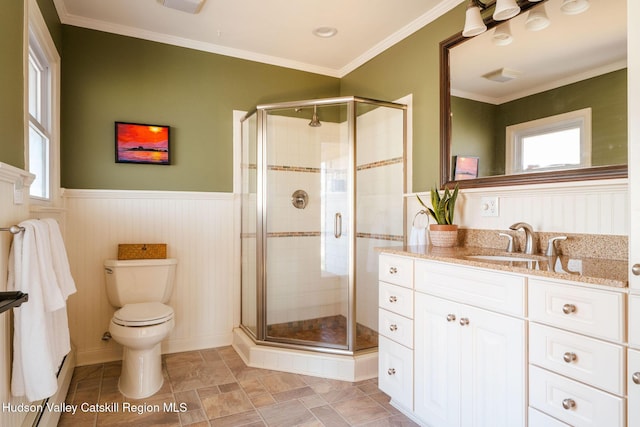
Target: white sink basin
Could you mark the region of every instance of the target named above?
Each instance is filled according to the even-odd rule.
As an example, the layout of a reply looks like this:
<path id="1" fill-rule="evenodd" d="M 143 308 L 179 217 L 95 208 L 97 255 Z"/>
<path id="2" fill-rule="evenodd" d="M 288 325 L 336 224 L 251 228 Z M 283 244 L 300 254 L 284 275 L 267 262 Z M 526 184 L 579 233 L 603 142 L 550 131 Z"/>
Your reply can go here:
<path id="1" fill-rule="evenodd" d="M 515 256 L 501 255 L 469 255 L 464 258 L 475 260 L 499 261 L 506 262 L 523 262 L 538 261 L 540 259 Z"/>

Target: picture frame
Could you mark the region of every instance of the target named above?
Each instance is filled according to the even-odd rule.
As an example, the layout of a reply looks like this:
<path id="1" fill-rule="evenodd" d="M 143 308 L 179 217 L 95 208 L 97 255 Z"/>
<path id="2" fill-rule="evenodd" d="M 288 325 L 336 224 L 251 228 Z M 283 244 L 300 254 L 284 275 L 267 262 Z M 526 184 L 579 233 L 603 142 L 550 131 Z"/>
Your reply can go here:
<path id="1" fill-rule="evenodd" d="M 170 126 L 166 125 L 158 125 L 124 122 L 117 121 L 115 124 L 115 163 L 122 163 L 148 164 L 163 165 L 170 165 L 171 158 L 170 147 Z"/>
<path id="2" fill-rule="evenodd" d="M 473 156 L 453 156 L 452 162 L 453 164 L 453 180 L 455 181 L 478 178 L 479 162 L 479 157 Z"/>

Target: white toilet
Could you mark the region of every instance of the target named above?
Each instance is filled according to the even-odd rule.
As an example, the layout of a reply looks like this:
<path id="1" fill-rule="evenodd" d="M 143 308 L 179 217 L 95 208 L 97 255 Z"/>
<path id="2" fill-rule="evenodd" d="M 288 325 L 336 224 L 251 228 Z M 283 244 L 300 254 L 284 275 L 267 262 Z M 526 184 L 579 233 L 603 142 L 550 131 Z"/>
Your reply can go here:
<path id="1" fill-rule="evenodd" d="M 164 381 L 161 364 L 161 341 L 168 335 L 175 325 L 173 308 L 165 304 L 170 299 L 174 282 L 177 259 L 150 259 L 148 260 L 108 260 L 104 262 L 107 295 L 112 306 L 120 308 L 114 314 L 109 327 L 109 331 L 113 339 L 124 347 L 121 375 L 119 381 L 119 391 L 127 397 L 138 399 L 153 395 L 161 388 Z"/>

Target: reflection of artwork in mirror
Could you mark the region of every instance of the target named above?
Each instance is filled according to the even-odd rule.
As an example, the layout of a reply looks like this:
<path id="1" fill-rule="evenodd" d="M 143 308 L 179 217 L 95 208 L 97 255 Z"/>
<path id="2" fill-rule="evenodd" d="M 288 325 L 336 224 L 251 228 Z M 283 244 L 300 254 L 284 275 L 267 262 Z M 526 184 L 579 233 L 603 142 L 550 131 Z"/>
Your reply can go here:
<path id="1" fill-rule="evenodd" d="M 115 122 L 115 128 L 116 150 L 116 163 L 141 163 L 167 165 L 170 164 L 169 151 L 169 126 L 151 125 L 119 122 Z"/>
<path id="2" fill-rule="evenodd" d="M 453 179 L 456 181 L 460 180 L 473 179 L 478 177 L 478 171 L 479 159 L 478 157 L 462 156 L 453 156 Z"/>
<path id="3" fill-rule="evenodd" d="M 443 76 L 444 86 L 442 106 L 442 152 L 450 156 L 441 160 L 442 168 L 451 168 L 453 156 L 465 155 L 481 157 L 478 174 L 479 179 L 492 177 L 492 182 L 525 182 L 527 176 L 538 173 L 560 174 L 564 177 L 603 173 L 599 169 L 609 168 L 610 177 L 619 170 L 626 175 L 627 153 L 627 70 L 626 47 L 626 0 L 591 2 L 589 9 L 578 15 L 565 15 L 561 11 L 562 0 L 547 0 L 495 28 L 509 25 L 513 41 L 505 46 L 498 46 L 493 39 L 494 29 L 472 38 L 454 36 L 443 42 Z M 556 161 L 546 166 L 513 166 L 507 152 L 512 141 L 507 140 L 507 128 L 517 125 L 588 108 L 591 112 L 591 142 L 588 153 L 583 153 L 579 161 Z M 525 29 L 528 12 L 543 6 L 552 25 L 540 31 L 532 32 Z M 441 178 L 446 181 L 454 175 L 444 169 Z"/>

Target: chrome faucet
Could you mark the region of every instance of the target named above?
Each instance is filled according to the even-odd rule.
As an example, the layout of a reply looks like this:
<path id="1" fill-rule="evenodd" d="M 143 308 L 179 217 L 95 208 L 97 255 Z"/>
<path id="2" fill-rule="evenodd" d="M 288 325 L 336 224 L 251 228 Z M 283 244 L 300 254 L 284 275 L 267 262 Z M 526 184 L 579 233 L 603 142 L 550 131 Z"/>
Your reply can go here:
<path id="1" fill-rule="evenodd" d="M 523 229 L 525 233 L 525 241 L 526 239 L 525 246 L 523 252 L 526 254 L 534 254 L 534 232 L 532 226 L 523 222 L 519 222 L 514 224 L 509 227 L 512 230 L 516 230 Z"/>

